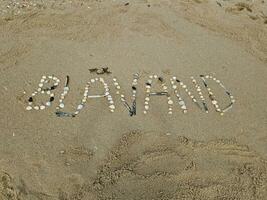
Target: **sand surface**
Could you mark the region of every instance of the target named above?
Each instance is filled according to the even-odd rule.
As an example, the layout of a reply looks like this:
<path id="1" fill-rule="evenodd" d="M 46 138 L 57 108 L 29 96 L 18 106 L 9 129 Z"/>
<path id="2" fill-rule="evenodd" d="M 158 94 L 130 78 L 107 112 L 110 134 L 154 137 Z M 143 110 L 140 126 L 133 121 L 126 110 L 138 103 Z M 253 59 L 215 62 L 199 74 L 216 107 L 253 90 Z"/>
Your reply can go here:
<path id="1" fill-rule="evenodd" d="M 152 199 L 247 200 L 264 200 L 267 196 L 267 27 L 267 1 L 263 0 L 135 0 L 129 1 L 109 0 L 39 1 L 1 0 L 0 5 L 0 182 L 0 200 L 102 200 L 121 199 L 126 200 Z M 110 85 L 113 76 L 117 77 L 124 92 L 129 98 L 133 73 L 140 73 L 139 92 L 137 99 L 137 116 L 129 117 L 127 111 L 120 102 L 118 97 L 114 97 L 117 108 L 113 114 L 109 112 L 105 99 L 91 100 L 76 118 L 59 118 L 54 113 L 57 101 L 51 108 L 38 112 L 25 110 L 28 98 L 37 86 L 42 75 L 54 74 L 64 82 L 66 75 L 70 76 L 70 91 L 66 103 L 66 110 L 73 110 L 80 100 L 86 82 L 95 75 L 89 73 L 88 68 L 108 66 L 113 74 L 103 76 Z M 175 75 L 185 82 L 191 89 L 190 75 L 197 77 L 201 74 L 213 74 L 223 82 L 235 97 L 236 102 L 230 111 L 221 117 L 213 108 L 208 115 L 201 111 L 185 96 L 188 106 L 188 114 L 183 114 L 178 106 L 174 107 L 173 115 L 168 115 L 166 100 L 161 97 L 151 103 L 151 109 L 147 115 L 143 114 L 145 91 L 144 84 L 150 74 L 158 74 L 168 79 Z M 63 87 L 61 83 L 55 93 L 58 99 Z M 210 101 L 207 105 L 212 109 Z M 222 99 L 222 104 L 228 103 Z"/>

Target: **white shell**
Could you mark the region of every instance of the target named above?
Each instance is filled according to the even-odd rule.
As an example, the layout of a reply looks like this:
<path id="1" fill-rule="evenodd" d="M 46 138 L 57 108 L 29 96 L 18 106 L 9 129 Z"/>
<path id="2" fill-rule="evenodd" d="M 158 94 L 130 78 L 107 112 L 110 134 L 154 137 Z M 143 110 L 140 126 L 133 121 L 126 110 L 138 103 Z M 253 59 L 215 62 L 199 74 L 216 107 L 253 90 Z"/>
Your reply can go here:
<path id="1" fill-rule="evenodd" d="M 81 105 L 80 103 L 77 107 L 78 110 L 81 110 L 83 107 L 82 103 Z"/>
<path id="2" fill-rule="evenodd" d="M 43 106 L 42 104 L 40 107 L 40 110 L 44 110 L 45 108 L 44 104 Z"/>
<path id="3" fill-rule="evenodd" d="M 27 106 L 26 109 L 26 110 L 30 111 L 28 110 L 32 110 L 32 107 L 31 106 Z"/>
<path id="4" fill-rule="evenodd" d="M 149 106 L 147 105 L 145 105 L 145 109 L 148 110 L 149 108 Z"/>
<path id="5" fill-rule="evenodd" d="M 168 102 L 169 105 L 172 105 L 173 103 L 172 99 L 171 101 L 170 99 Z"/>
<path id="6" fill-rule="evenodd" d="M 113 110 L 115 109 L 115 106 L 114 105 L 110 105 L 109 108 Z"/>
<path id="7" fill-rule="evenodd" d="M 62 108 L 64 108 L 64 104 L 62 103 L 60 103 L 59 107 Z"/>
<path id="8" fill-rule="evenodd" d="M 46 106 L 51 106 L 51 102 L 46 102 Z"/>

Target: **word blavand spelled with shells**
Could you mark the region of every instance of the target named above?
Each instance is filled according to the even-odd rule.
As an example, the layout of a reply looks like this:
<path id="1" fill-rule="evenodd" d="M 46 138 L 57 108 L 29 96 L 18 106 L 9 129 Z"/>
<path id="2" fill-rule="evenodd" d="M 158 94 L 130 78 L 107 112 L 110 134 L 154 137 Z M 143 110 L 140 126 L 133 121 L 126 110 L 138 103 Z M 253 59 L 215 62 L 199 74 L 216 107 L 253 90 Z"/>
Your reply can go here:
<path id="1" fill-rule="evenodd" d="M 208 114 L 209 110 L 207 103 L 200 85 L 192 75 L 191 80 L 198 96 L 197 98 L 186 84 L 174 76 L 169 79 L 170 83 L 171 89 L 168 89 L 168 84 L 162 76 L 154 75 L 149 75 L 148 78 L 143 87 L 145 91 L 143 114 L 148 114 L 150 107 L 150 101 L 158 96 L 165 96 L 168 107 L 168 113 L 169 115 L 173 114 L 173 106 L 176 105 L 181 109 L 183 113 L 187 113 L 188 109 L 185 101 L 182 97 L 180 92 L 182 90 L 189 96 L 192 101 L 198 108 Z M 106 98 L 109 110 L 113 113 L 116 109 L 109 85 L 103 77 L 98 77 L 90 79 L 85 86 L 83 95 L 75 110 L 71 111 L 64 111 L 65 103 L 64 101 L 70 90 L 70 77 L 66 75 L 66 78 L 63 90 L 59 98 L 55 114 L 59 117 L 76 117 L 86 105 L 88 99 Z M 199 75 L 200 79 L 203 84 L 209 98 L 216 112 L 220 113 L 222 115 L 233 107 L 235 100 L 233 96 L 226 88 L 220 80 L 211 75 Z M 28 105 L 26 106 L 26 110 L 43 110 L 52 105 L 55 100 L 55 96 L 54 92 L 57 88 L 60 82 L 60 79 L 53 75 L 46 76 L 44 75 L 39 82 L 38 87 L 31 95 L 28 100 Z M 140 76 L 136 72 L 133 76 L 131 88 L 132 91 L 131 102 L 127 101 L 125 95 L 121 90 L 121 87 L 117 78 L 115 77 L 112 78 L 113 88 L 116 95 L 120 97 L 120 100 L 127 110 L 130 116 L 133 116 L 137 114 L 137 95 L 138 83 Z M 223 108 L 220 107 L 216 98 L 207 81 L 212 81 L 219 85 L 222 88 L 229 99 L 229 104 Z M 90 89 L 94 84 L 99 84 L 103 86 L 103 94 L 91 94 Z M 41 94 L 45 94 L 49 96 L 48 101 L 37 103 L 36 96 Z M 153 91 L 156 85 L 160 86 L 160 91 Z M 176 99 L 171 99 L 173 95 Z"/>

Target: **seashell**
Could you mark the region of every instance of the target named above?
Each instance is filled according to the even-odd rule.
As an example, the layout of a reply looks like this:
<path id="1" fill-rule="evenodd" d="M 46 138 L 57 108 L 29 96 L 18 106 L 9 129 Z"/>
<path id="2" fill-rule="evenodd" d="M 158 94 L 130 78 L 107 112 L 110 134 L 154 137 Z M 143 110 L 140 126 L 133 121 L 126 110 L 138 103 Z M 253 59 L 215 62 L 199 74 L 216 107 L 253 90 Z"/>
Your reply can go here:
<path id="1" fill-rule="evenodd" d="M 46 76 L 42 76 L 42 79 L 46 79 Z"/>
<path id="2" fill-rule="evenodd" d="M 109 111 L 113 113 L 115 111 L 112 109 Z"/>
<path id="3" fill-rule="evenodd" d="M 116 82 L 113 84 L 116 86 L 120 85 Z"/>
<path id="4" fill-rule="evenodd" d="M 119 84 L 116 88 L 119 90 L 120 88 Z"/>
<path id="5" fill-rule="evenodd" d="M 34 106 L 35 111 L 36 110 L 39 110 L 39 106 Z"/>
<path id="6" fill-rule="evenodd" d="M 107 97 L 110 93 L 109 92 L 105 92 L 105 94 Z"/>
<path id="7" fill-rule="evenodd" d="M 212 100 L 212 104 L 214 105 L 218 103 L 216 100 Z"/>
<path id="8" fill-rule="evenodd" d="M 109 101 L 110 104 L 114 104 L 114 101 L 110 100 L 112 101 Z"/>
<path id="9" fill-rule="evenodd" d="M 95 82 L 95 79 L 92 79 L 90 80 L 92 84 L 93 83 Z"/>
<path id="10" fill-rule="evenodd" d="M 88 100 L 85 98 L 84 98 L 82 99 L 82 103 L 84 103 Z"/>
<path id="11" fill-rule="evenodd" d="M 59 107 L 62 108 L 64 108 L 64 104 L 62 103 L 60 103 Z"/>
<path id="12" fill-rule="evenodd" d="M 79 111 L 75 111 L 74 114 L 77 115 L 79 114 Z"/>
<path id="13" fill-rule="evenodd" d="M 172 111 L 169 111 L 168 114 L 171 114 L 169 115 L 173 114 Z"/>
<path id="14" fill-rule="evenodd" d="M 216 80 L 217 83 L 220 83 L 220 80 Z"/>
<path id="15" fill-rule="evenodd" d="M 32 107 L 31 106 L 27 106 L 26 109 L 26 110 L 30 111 L 28 110 L 32 110 Z"/>
<path id="16" fill-rule="evenodd" d="M 187 109 L 185 105 L 181 106 L 181 109 L 186 110 Z"/>
<path id="17" fill-rule="evenodd" d="M 117 92 L 115 93 L 119 95 L 121 93 L 119 91 L 115 91 Z"/>
<path id="18" fill-rule="evenodd" d="M 152 79 L 153 77 L 153 75 L 150 75 L 149 78 Z"/>
<path id="19" fill-rule="evenodd" d="M 166 90 L 168 89 L 167 86 L 163 86 L 163 89 Z"/>
<path id="20" fill-rule="evenodd" d="M 207 79 L 211 76 L 208 75 L 206 75 L 205 78 Z"/>
<path id="21" fill-rule="evenodd" d="M 147 111 L 143 111 L 144 114 L 147 114 Z"/>
<path id="22" fill-rule="evenodd" d="M 147 105 L 145 105 L 145 110 L 148 110 L 149 108 L 149 106 Z"/>
<path id="23" fill-rule="evenodd" d="M 199 88 L 197 88 L 197 91 L 200 92 L 202 90 Z"/>
<path id="24" fill-rule="evenodd" d="M 145 102 L 145 105 L 148 105 L 149 103 L 150 102 Z"/>
<path id="25" fill-rule="evenodd" d="M 40 92 L 41 90 L 41 88 L 38 88 L 37 91 Z"/>
<path id="26" fill-rule="evenodd" d="M 179 101 L 179 105 L 182 105 L 180 106 L 185 105 L 185 102 L 183 101 Z"/>
<path id="27" fill-rule="evenodd" d="M 121 98 L 122 98 L 126 97 L 122 94 L 121 93 Z"/>
<path id="28" fill-rule="evenodd" d="M 148 101 L 151 99 L 148 97 L 146 97 L 145 100 Z"/>
<path id="29" fill-rule="evenodd" d="M 172 87 L 173 89 L 177 89 L 177 85 L 173 85 Z"/>
<path id="30" fill-rule="evenodd" d="M 172 105 L 173 103 L 172 99 L 171 101 L 170 99 L 168 102 L 169 105 Z"/>
<path id="31" fill-rule="evenodd" d="M 172 77 L 173 80 L 177 80 L 177 77 L 173 76 L 175 77 Z"/>
<path id="32" fill-rule="evenodd" d="M 43 106 L 42 104 L 40 107 L 40 110 L 44 110 L 45 108 L 44 104 Z"/>
<path id="33" fill-rule="evenodd" d="M 80 103 L 77 107 L 77 110 L 81 110 L 83 107 L 82 103 L 81 105 Z"/>
<path id="34" fill-rule="evenodd" d="M 51 91 L 49 90 L 46 92 L 49 96 L 51 93 Z M 42 92 L 43 92 L 43 91 L 42 90 Z"/>
<path id="35" fill-rule="evenodd" d="M 43 79 L 41 79 L 40 82 L 42 83 L 46 80 Z"/>
<path id="36" fill-rule="evenodd" d="M 51 102 L 46 102 L 46 106 L 51 106 Z"/>
<path id="37" fill-rule="evenodd" d="M 63 90 L 67 92 L 69 91 L 69 87 L 64 87 L 64 89 Z"/>
<path id="38" fill-rule="evenodd" d="M 187 86 L 186 85 L 182 85 L 182 88 L 187 88 Z"/>
<path id="39" fill-rule="evenodd" d="M 159 77 L 156 75 L 153 76 L 155 79 Z"/>
<path id="40" fill-rule="evenodd" d="M 115 106 L 114 105 L 110 105 L 109 108 L 113 110 L 115 109 Z"/>
<path id="41" fill-rule="evenodd" d="M 118 80 L 115 78 L 113 78 L 113 81 L 116 82 Z"/>
<path id="42" fill-rule="evenodd" d="M 100 76 L 99 81 L 103 83 L 104 81 L 105 80 L 101 77 Z"/>

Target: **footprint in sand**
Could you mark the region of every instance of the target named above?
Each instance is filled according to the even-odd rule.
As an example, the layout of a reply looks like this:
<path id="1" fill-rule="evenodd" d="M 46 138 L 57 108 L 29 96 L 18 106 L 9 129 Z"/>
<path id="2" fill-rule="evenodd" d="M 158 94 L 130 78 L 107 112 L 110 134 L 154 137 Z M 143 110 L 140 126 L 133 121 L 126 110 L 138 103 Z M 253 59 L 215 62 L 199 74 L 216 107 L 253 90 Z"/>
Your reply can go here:
<path id="1" fill-rule="evenodd" d="M 14 183 L 12 178 L 8 173 L 0 171 L 0 199 L 3 200 L 19 200 L 17 191 L 16 190 L 14 186 Z"/>
<path id="2" fill-rule="evenodd" d="M 267 196 L 267 192 L 266 188 L 267 184 L 267 162 L 262 159 L 255 153 L 249 150 L 248 147 L 239 145 L 235 141 L 229 140 L 219 140 L 208 142 L 202 142 L 172 135 L 162 135 L 154 133 L 145 133 L 133 132 L 122 137 L 118 145 L 115 146 L 102 166 L 99 167 L 97 176 L 94 180 L 83 185 L 76 192 L 71 195 L 73 199 L 80 199 L 84 200 L 93 198 L 102 200 L 107 199 L 156 199 L 160 200 L 165 199 L 195 199 L 202 200 L 225 199 L 253 199 L 262 200 Z"/>

